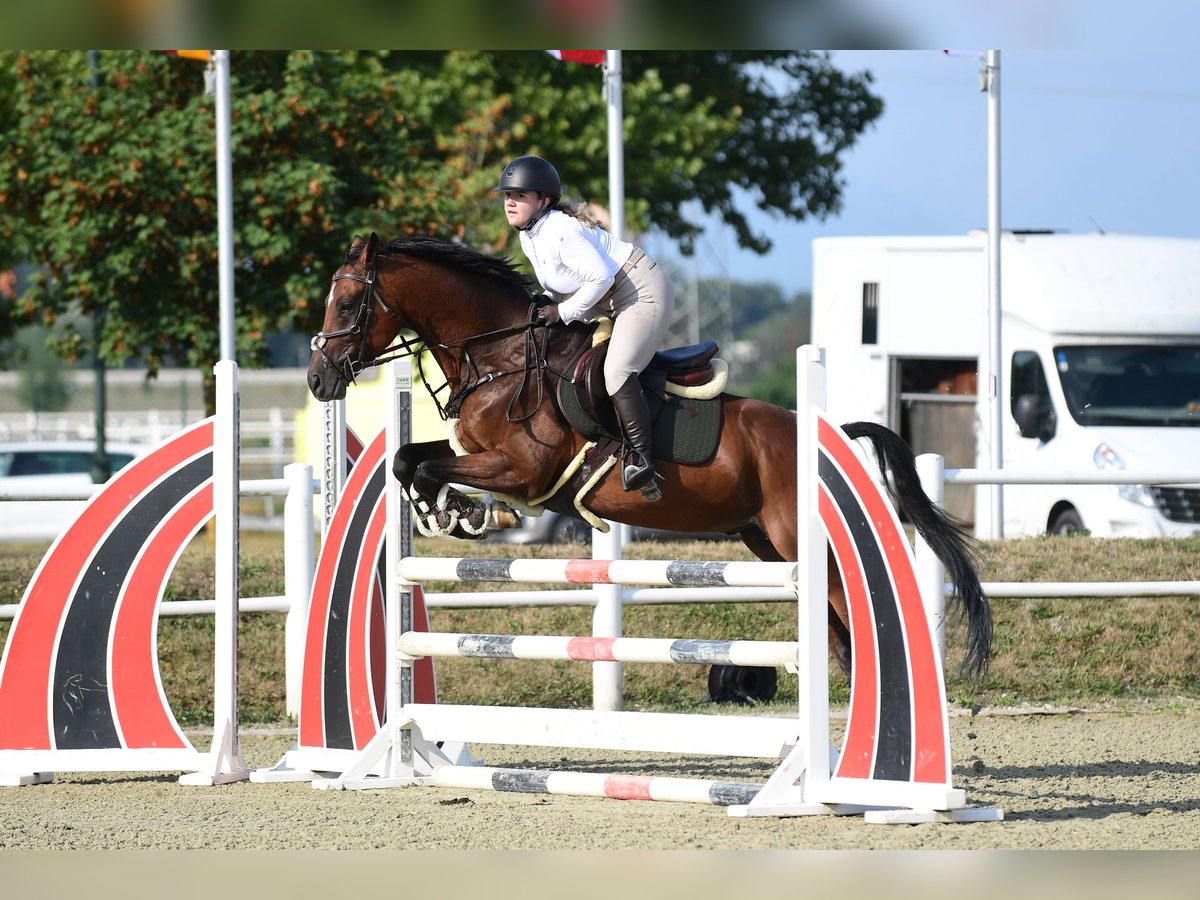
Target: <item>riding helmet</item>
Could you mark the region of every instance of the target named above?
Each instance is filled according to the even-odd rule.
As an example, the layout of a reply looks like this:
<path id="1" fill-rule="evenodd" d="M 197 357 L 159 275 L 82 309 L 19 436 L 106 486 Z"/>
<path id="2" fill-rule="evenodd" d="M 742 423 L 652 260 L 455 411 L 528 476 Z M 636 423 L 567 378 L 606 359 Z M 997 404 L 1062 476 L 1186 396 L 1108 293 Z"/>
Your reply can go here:
<path id="1" fill-rule="evenodd" d="M 562 195 L 560 178 L 554 166 L 546 160 L 536 156 L 522 156 L 513 160 L 505 166 L 497 187 L 492 191 L 527 191 L 536 192 L 544 196 L 549 195 L 557 198 Z"/>

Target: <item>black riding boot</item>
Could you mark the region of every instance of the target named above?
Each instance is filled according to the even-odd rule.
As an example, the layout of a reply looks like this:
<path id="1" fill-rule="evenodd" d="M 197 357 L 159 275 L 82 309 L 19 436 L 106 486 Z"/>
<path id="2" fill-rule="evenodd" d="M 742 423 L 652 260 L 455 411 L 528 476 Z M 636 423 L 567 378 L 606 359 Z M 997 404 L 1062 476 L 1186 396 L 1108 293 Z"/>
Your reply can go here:
<path id="1" fill-rule="evenodd" d="M 632 452 L 629 460 L 622 472 L 623 483 L 626 491 L 641 490 L 653 485 L 655 474 L 651 453 L 652 443 L 652 426 L 648 407 L 638 377 L 630 377 L 612 398 L 616 414 L 627 442 Z"/>

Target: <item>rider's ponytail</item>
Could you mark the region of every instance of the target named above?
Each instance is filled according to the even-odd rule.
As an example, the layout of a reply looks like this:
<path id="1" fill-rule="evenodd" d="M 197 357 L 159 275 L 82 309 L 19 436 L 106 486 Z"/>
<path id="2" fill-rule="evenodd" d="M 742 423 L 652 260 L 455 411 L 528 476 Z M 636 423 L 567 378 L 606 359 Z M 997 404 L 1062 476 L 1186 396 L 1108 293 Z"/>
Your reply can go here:
<path id="1" fill-rule="evenodd" d="M 579 220 L 586 226 L 590 228 L 602 227 L 591 214 L 589 204 L 582 200 L 560 200 L 553 208 Z"/>

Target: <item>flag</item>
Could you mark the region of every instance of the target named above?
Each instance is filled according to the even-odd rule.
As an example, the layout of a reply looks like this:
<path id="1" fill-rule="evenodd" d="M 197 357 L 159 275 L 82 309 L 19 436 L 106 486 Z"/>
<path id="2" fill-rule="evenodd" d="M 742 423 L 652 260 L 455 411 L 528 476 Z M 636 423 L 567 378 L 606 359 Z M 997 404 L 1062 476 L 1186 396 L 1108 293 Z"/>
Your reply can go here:
<path id="1" fill-rule="evenodd" d="M 166 50 L 162 52 L 190 59 L 204 61 L 210 61 L 211 57 L 211 50 Z"/>
<path id="2" fill-rule="evenodd" d="M 605 50 L 547 50 L 546 52 L 559 60 L 595 66 L 604 64 L 606 56 Z"/>

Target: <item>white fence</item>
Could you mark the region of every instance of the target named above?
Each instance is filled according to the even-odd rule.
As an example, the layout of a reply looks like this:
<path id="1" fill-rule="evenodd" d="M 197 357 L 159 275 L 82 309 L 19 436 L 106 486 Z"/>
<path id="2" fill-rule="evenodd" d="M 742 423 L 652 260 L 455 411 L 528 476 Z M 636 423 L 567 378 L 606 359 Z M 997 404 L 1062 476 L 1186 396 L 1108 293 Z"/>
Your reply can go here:
<path id="1" fill-rule="evenodd" d="M 241 463 L 278 472 L 295 458 L 295 430 L 294 415 L 278 407 L 273 407 L 253 416 L 244 414 L 240 425 L 241 447 Z M 95 415 L 90 412 L 39 413 L 29 411 L 18 413 L 0 413 L 0 441 L 95 440 Z M 182 420 L 179 412 L 166 412 L 156 408 L 135 412 L 108 413 L 105 423 L 106 441 L 145 444 L 147 448 L 164 440 L 180 428 L 204 417 L 202 411 L 196 410 L 190 419 Z"/>
<path id="2" fill-rule="evenodd" d="M 1113 471 L 1031 471 L 984 469 L 944 469 L 942 456 L 927 454 L 919 458 L 918 465 L 924 491 L 936 500 L 942 497 L 945 484 L 1086 484 L 1109 485 L 1132 484 L 1200 484 L 1200 470 L 1184 471 L 1135 470 Z M 983 582 L 984 591 L 991 598 L 1107 598 L 1169 596 L 1200 596 L 1200 580 L 1186 581 L 1084 582 Z M 952 590 L 952 585 L 945 585 L 944 592 L 948 596 Z M 922 560 L 918 554 L 918 567 Z"/>

